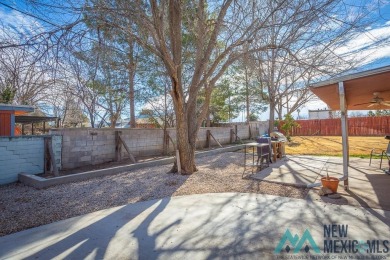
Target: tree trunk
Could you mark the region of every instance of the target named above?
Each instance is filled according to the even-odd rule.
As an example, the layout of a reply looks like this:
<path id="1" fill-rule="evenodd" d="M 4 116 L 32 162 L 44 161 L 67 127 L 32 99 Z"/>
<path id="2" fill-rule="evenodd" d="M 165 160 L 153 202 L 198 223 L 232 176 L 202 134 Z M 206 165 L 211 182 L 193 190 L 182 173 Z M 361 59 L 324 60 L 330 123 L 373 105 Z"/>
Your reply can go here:
<path id="1" fill-rule="evenodd" d="M 206 127 L 210 127 L 211 125 L 211 117 L 210 113 L 211 115 L 210 111 L 207 112 L 206 123 Z"/>
<path id="2" fill-rule="evenodd" d="M 168 62 L 169 58 L 163 59 L 168 69 L 171 78 L 172 86 L 171 94 L 175 109 L 176 119 L 176 131 L 177 147 L 179 151 L 181 166 L 181 174 L 191 174 L 196 171 L 195 160 L 196 139 L 197 131 L 198 131 L 196 109 L 188 108 L 189 104 L 186 104 L 182 81 L 182 29 L 181 25 L 182 19 L 181 1 L 173 0 L 169 0 L 169 5 L 168 9 L 170 29 L 169 32 L 171 43 L 172 62 Z M 177 172 L 177 165 L 173 165 L 172 172 Z M 196 93 L 190 91 L 190 96 L 194 95 L 196 98 Z"/>
<path id="3" fill-rule="evenodd" d="M 187 118 L 185 115 L 184 110 L 182 107 L 178 109 L 176 119 L 177 123 L 176 128 L 176 132 L 177 148 L 179 151 L 180 160 L 181 164 L 181 174 L 186 175 L 192 174 L 197 171 L 195 163 L 196 137 L 197 133 L 193 134 L 189 134 L 189 125 L 197 121 L 192 119 L 192 122 L 187 120 Z M 171 171 L 172 172 L 176 172 L 178 171 L 176 163 L 175 163 Z"/>
<path id="4" fill-rule="evenodd" d="M 116 126 L 117 118 L 113 117 L 111 117 L 111 121 L 110 128 L 115 128 Z"/>
<path id="5" fill-rule="evenodd" d="M 246 123 L 249 124 L 250 120 L 250 111 L 249 92 L 248 73 L 247 68 L 247 64 L 245 64 L 245 82 L 246 94 L 245 92 L 246 98 Z M 247 63 L 247 60 L 246 61 Z"/>
<path id="6" fill-rule="evenodd" d="M 282 115 L 282 111 L 283 107 L 281 106 L 279 106 L 279 108 L 277 112 L 278 112 L 278 119 L 281 120 L 283 119 Z"/>
<path id="7" fill-rule="evenodd" d="M 130 125 L 131 129 L 136 127 L 135 112 L 135 101 L 134 82 L 136 66 L 136 65 L 134 57 L 134 42 L 132 38 L 128 38 L 129 52 L 129 63 L 128 67 L 129 83 L 129 96 L 130 116 Z"/>
<path id="8" fill-rule="evenodd" d="M 275 108 L 275 104 L 273 100 L 270 100 L 269 105 L 269 110 L 270 108 L 269 115 L 269 134 L 274 131 L 274 122 Z"/>
<path id="9" fill-rule="evenodd" d="M 130 75 L 129 90 L 130 116 L 130 126 L 131 128 L 135 128 L 136 127 L 135 112 L 135 103 L 134 86 L 134 71 L 131 71 L 132 73 L 132 75 Z M 130 73 L 130 71 L 128 72 Z"/>

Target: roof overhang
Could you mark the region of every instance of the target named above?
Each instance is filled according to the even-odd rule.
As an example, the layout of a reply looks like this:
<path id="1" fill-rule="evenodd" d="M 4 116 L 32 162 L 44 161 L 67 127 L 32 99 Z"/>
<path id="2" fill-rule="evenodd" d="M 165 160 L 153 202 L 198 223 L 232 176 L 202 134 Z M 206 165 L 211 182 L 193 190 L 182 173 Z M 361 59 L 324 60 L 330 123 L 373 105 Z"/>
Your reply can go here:
<path id="1" fill-rule="evenodd" d="M 338 83 L 343 81 L 347 108 L 349 110 L 367 110 L 390 109 L 388 106 L 378 105 L 367 107 L 371 104 L 363 104 L 368 103 L 374 98 L 373 93 L 378 91 L 379 97 L 385 100 L 390 100 L 390 66 L 380 68 L 357 73 L 352 74 L 316 83 L 310 85 L 310 90 L 323 101 L 333 110 L 340 110 L 340 103 Z"/>
<path id="2" fill-rule="evenodd" d="M 20 115 L 25 114 L 30 112 L 34 112 L 34 107 L 30 106 L 22 105 L 20 105 L 4 104 L 0 103 L 0 111 L 13 111 L 15 115 Z"/>
<path id="3" fill-rule="evenodd" d="M 28 123 L 35 123 L 46 122 L 55 121 L 59 119 L 59 117 L 53 117 L 35 116 L 15 116 L 15 123 L 27 124 Z"/>

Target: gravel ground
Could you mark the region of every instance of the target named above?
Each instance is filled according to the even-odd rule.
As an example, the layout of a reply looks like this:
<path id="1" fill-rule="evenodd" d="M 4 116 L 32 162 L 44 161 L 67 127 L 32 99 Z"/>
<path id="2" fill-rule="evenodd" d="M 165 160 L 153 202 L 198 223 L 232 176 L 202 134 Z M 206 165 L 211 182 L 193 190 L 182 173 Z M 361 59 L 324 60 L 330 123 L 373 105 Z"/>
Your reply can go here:
<path id="1" fill-rule="evenodd" d="M 0 187 L 0 237 L 5 235 L 26 229 L 99 210 L 136 202 L 173 196 L 206 193 L 237 192 L 269 194 L 288 197 L 304 198 L 309 190 L 284 185 L 260 182 L 255 180 L 241 178 L 242 170 L 242 153 L 232 152 L 197 159 L 197 165 L 199 171 L 189 176 L 184 176 L 176 174 L 167 174 L 172 165 L 151 167 L 138 170 L 75 183 L 59 185 L 43 190 L 39 190 L 17 183 Z"/>

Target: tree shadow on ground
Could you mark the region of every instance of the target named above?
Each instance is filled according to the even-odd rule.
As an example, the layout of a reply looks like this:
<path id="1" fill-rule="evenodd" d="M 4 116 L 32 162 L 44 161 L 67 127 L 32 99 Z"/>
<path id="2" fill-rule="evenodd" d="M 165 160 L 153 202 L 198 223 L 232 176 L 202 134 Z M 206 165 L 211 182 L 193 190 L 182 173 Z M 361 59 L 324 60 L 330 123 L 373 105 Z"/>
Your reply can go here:
<path id="1" fill-rule="evenodd" d="M 39 233 L 24 240 L 23 246 L 31 248 L 22 252 L 30 258 L 41 258 L 45 259 L 56 257 L 68 259 L 91 257 L 97 259 L 107 258 L 116 259 L 122 258 L 127 259 L 196 259 L 237 258 L 241 259 L 252 258 L 260 259 L 269 258 L 275 258 L 275 248 L 287 229 L 300 237 L 307 228 L 318 244 L 323 238 L 323 225 L 328 225 L 333 223 L 348 224 L 355 231 L 354 235 L 364 234 L 368 238 L 374 237 L 381 238 L 387 232 L 384 226 L 375 221 L 376 216 L 359 208 L 341 208 L 333 205 L 329 206 L 323 203 L 311 203 L 306 201 L 272 196 L 266 196 L 251 194 L 230 193 L 228 194 L 206 194 L 194 197 L 188 197 L 166 198 L 161 200 L 143 202 L 114 209 L 101 217 L 90 218 L 88 224 L 76 223 L 82 226 L 74 231 L 67 233 L 69 228 L 58 223 L 46 228 L 44 233 Z M 34 242 L 46 245 L 43 249 L 38 250 L 34 249 Z M 11 248 L 7 248 L 8 252 L 16 252 L 21 246 L 16 244 Z M 287 251 L 283 248 L 280 254 L 285 256 Z M 63 226 L 58 230 L 54 229 Z M 57 238 L 52 237 L 57 234 Z"/>

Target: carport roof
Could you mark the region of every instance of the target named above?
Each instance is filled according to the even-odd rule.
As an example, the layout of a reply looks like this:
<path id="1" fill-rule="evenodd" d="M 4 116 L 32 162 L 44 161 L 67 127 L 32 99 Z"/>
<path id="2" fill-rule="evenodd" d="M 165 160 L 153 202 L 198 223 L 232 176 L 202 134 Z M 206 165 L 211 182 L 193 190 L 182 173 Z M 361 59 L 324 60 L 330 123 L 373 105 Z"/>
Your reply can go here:
<path id="1" fill-rule="evenodd" d="M 15 123 L 20 123 L 24 124 L 29 123 L 35 123 L 44 122 L 55 121 L 59 119 L 58 117 L 54 117 L 36 116 L 15 116 Z"/>
<path id="2" fill-rule="evenodd" d="M 0 103 L 0 111 L 12 111 L 16 114 L 14 115 L 19 115 L 24 114 L 30 112 L 34 112 L 34 107 L 30 106 L 22 105 L 18 105 L 6 104 Z"/>
<path id="3" fill-rule="evenodd" d="M 374 98 L 373 93 L 378 91 L 379 97 L 385 100 L 390 100 L 390 66 L 383 67 L 352 74 L 312 84 L 310 86 L 311 91 L 315 94 L 333 110 L 340 110 L 340 103 L 338 83 L 343 81 L 345 92 L 347 110 L 365 110 L 388 109 L 390 108 L 382 105 L 376 106 L 368 107 L 369 104 L 361 104 L 364 103 L 368 103 Z"/>

